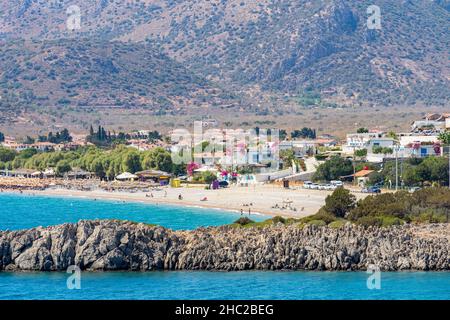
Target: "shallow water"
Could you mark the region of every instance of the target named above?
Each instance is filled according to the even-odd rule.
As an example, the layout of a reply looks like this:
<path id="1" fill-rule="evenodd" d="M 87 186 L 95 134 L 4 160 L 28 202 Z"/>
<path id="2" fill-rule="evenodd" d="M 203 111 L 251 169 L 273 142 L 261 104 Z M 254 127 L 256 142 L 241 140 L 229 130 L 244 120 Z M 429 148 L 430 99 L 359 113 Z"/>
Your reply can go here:
<path id="1" fill-rule="evenodd" d="M 216 226 L 232 223 L 240 217 L 239 213 L 210 209 L 172 205 L 152 204 L 111 200 L 96 200 L 78 198 L 23 195 L 0 193 L 0 230 L 15 230 L 43 226 L 56 225 L 69 222 L 76 222 L 82 219 L 118 219 L 155 224 L 176 230 L 184 229 L 188 230 L 203 226 Z M 251 219 L 258 221 L 268 218 L 261 215 L 252 214 Z"/>

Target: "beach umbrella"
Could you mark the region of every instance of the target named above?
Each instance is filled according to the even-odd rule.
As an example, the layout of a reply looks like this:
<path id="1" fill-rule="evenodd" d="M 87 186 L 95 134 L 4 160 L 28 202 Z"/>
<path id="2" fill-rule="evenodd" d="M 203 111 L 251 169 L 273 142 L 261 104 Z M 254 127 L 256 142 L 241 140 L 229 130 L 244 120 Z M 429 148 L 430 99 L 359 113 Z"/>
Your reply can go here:
<path id="1" fill-rule="evenodd" d="M 214 168 L 204 167 L 200 167 L 202 168 L 195 169 L 194 172 L 217 172 L 218 170 Z"/>
<path id="2" fill-rule="evenodd" d="M 117 176 L 116 177 L 117 180 L 133 180 L 138 178 L 138 176 L 130 173 L 129 172 L 125 172 Z"/>

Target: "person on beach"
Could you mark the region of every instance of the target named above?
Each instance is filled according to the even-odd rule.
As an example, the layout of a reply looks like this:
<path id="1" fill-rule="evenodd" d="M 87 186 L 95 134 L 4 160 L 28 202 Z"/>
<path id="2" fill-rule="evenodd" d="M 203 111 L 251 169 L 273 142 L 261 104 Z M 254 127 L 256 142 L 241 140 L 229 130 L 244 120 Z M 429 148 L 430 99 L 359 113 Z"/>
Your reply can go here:
<path id="1" fill-rule="evenodd" d="M 248 211 L 249 217 L 251 214 L 251 209 L 249 207 Z"/>
<path id="2" fill-rule="evenodd" d="M 243 213 L 243 209 L 240 209 L 241 215 L 242 217 Z"/>
<path id="3" fill-rule="evenodd" d="M 178 198 L 179 200 L 183 200 L 183 198 L 181 194 L 179 194 Z"/>

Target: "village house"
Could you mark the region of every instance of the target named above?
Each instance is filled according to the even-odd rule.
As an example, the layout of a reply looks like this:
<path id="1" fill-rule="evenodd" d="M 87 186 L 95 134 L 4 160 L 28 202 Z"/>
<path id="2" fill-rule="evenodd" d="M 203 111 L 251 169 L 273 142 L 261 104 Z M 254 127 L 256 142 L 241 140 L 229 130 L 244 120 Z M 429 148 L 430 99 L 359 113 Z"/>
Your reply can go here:
<path id="1" fill-rule="evenodd" d="M 347 134 L 346 139 L 346 143 L 342 146 L 342 150 L 344 154 L 352 155 L 357 150 L 367 149 L 370 145 L 370 141 L 374 139 L 380 139 L 384 137 L 384 132 L 380 132 L 376 132 L 360 133 L 353 133 Z M 378 140 L 378 143 L 381 143 L 381 140 Z"/>
<path id="2" fill-rule="evenodd" d="M 450 128 L 450 113 L 431 113 L 426 115 L 421 119 L 413 122 L 411 129 L 414 132 L 419 132 L 417 131 L 433 134 L 431 133 L 443 131 Z"/>

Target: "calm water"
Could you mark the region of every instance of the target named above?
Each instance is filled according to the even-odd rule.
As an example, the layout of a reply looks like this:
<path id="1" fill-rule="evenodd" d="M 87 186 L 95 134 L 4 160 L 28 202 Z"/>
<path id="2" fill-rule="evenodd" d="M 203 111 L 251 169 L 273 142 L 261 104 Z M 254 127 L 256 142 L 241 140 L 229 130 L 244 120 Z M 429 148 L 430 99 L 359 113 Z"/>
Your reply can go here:
<path id="1" fill-rule="evenodd" d="M 405 272 L 381 273 L 381 290 L 369 290 L 366 285 L 368 274 L 361 272 L 252 272 L 158 272 L 136 273 L 117 272 L 105 273 L 81 273 L 81 290 L 68 290 L 66 282 L 69 275 L 64 273 L 12 273 L 0 272 L 0 299 L 242 299 L 450 299 L 450 272 Z M 160 205 L 153 205 L 112 201 L 94 201 L 85 199 L 48 197 L 6 194 L 0 194 L 0 230 L 8 229 L 12 230 L 52 225 L 68 222 L 75 222 L 81 219 L 123 219 L 157 224 L 175 229 L 192 229 L 197 227 L 227 224 L 237 219 L 241 215 L 216 210 Z M 252 215 L 254 220 L 263 220 L 261 216 Z"/>
<path id="2" fill-rule="evenodd" d="M 192 299 L 446 299 L 450 299 L 450 274 L 442 272 L 429 273 L 423 272 L 405 272 L 381 273 L 381 290 L 368 290 L 366 283 L 368 274 L 361 272 L 189 272 L 158 272 L 136 273 L 81 273 L 81 290 L 68 290 L 66 284 L 68 275 L 64 273 L 0 273 L 0 299 Z"/>
<path id="3" fill-rule="evenodd" d="M 164 205 L 137 203 L 124 203 L 120 201 L 102 201 L 76 198 L 5 194 L 0 194 L 0 230 L 13 230 L 30 228 L 40 226 L 56 225 L 68 222 L 76 222 L 82 219 L 118 219 L 155 224 L 174 229 L 194 229 L 201 226 L 213 226 L 230 224 L 240 217 L 239 213 L 228 212 L 219 210 L 177 206 L 173 205 Z M 254 220 L 265 220 L 263 216 L 254 214 L 250 216 Z"/>

